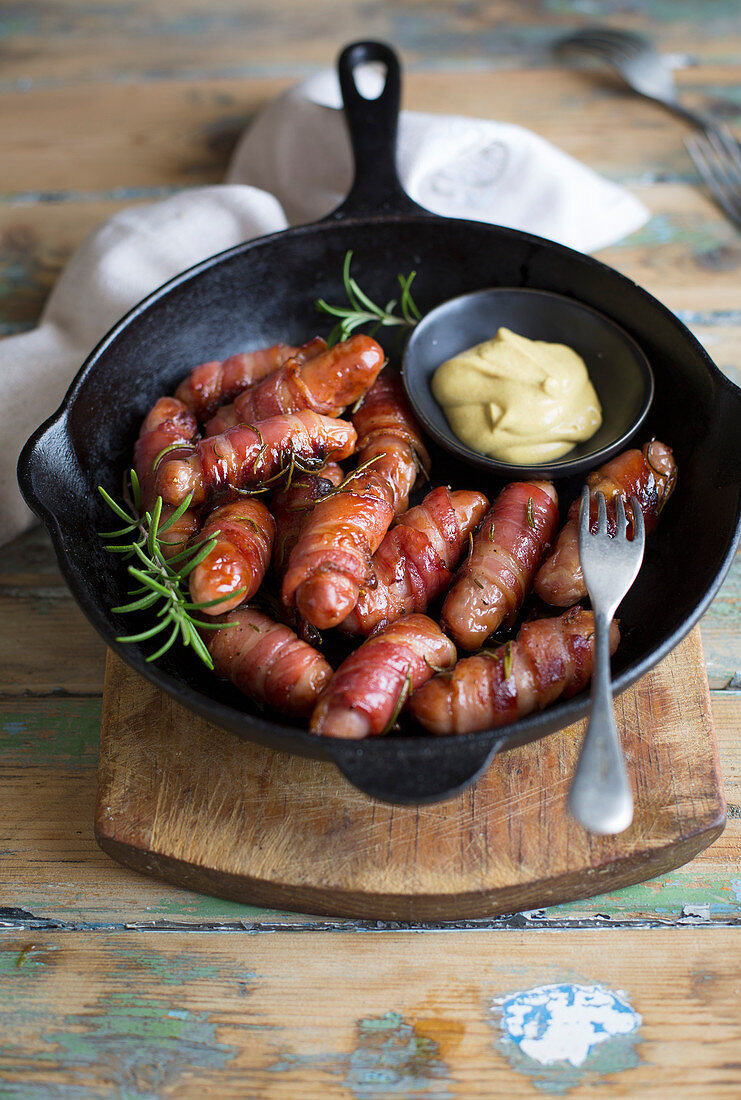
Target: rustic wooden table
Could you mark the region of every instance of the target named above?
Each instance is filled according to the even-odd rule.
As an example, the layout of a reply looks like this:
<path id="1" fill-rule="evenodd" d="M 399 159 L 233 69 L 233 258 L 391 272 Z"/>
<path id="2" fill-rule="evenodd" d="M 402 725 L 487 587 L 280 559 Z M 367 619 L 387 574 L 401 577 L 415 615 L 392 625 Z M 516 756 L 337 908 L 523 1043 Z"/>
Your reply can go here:
<path id="1" fill-rule="evenodd" d="M 741 922 L 741 727 L 740 570 L 731 573 L 701 624 L 729 811 L 726 831 L 712 847 L 678 871 L 612 895 L 494 920 L 410 926 L 267 911 L 191 893 L 124 870 L 96 848 L 92 828 L 105 651 L 62 582 L 45 534 L 37 529 L 0 550 L 0 740 L 2 896 L 0 914 L 0 1098 L 182 1097 L 523 1097 L 581 1089 L 581 1095 L 737 1097 L 741 1094 L 738 933 Z M 604 73 L 570 71 L 554 63 L 549 46 L 559 35 L 593 18 L 650 32 L 676 61 L 678 85 L 689 104 L 711 106 L 732 125 L 741 126 L 741 28 L 734 0 L 690 4 L 512 0 L 456 5 L 427 0 L 334 3 L 330 0 L 156 0 L 90 5 L 71 0 L 5 6 L 0 89 L 3 152 L 0 215 L 0 322 L 6 335 L 31 328 L 63 263 L 86 232 L 117 209 L 221 178 L 237 136 L 256 109 L 292 81 L 332 62 L 343 43 L 378 36 L 398 46 L 406 68 L 405 106 L 505 119 L 528 126 L 642 197 L 654 215 L 644 229 L 599 255 L 675 309 L 730 377 L 741 382 L 741 240 L 701 190 L 682 145 L 683 124 L 654 105 L 632 96 Z"/>

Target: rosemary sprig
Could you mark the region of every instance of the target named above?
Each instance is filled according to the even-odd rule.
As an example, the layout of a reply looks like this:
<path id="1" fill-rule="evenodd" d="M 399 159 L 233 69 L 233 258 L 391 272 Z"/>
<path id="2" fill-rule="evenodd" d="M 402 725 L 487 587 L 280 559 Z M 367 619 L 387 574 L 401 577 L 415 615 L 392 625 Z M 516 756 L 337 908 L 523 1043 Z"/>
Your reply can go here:
<path id="1" fill-rule="evenodd" d="M 152 662 L 164 655 L 179 637 L 185 647 L 190 646 L 207 667 L 213 670 L 213 661 L 198 631 L 222 629 L 234 625 L 230 623 L 216 623 L 194 617 L 192 613 L 217 605 L 235 594 L 220 597 L 214 600 L 197 603 L 190 600 L 187 578 L 194 568 L 204 560 L 216 544 L 218 532 L 189 546 L 167 560 L 163 554 L 161 537 L 184 513 L 191 503 L 192 494 L 188 495 L 171 516 L 161 522 L 162 500 L 159 496 L 151 511 L 142 511 L 140 486 L 134 470 L 129 473 L 130 487 L 126 495 L 131 500 L 131 513 L 124 509 L 99 485 L 98 490 L 108 506 L 125 525 L 117 530 L 98 533 L 103 539 L 132 537 L 131 541 L 105 544 L 105 550 L 135 558 L 136 564 L 128 564 L 128 573 L 138 585 L 128 591 L 131 601 L 111 609 L 116 614 L 152 609 L 156 620 L 152 626 L 136 634 L 120 636 L 115 639 L 122 643 L 139 643 L 169 632 L 163 644 L 145 660 Z"/>
<path id="2" fill-rule="evenodd" d="M 503 673 L 505 681 L 509 679 L 512 669 L 513 658 L 512 639 L 494 649 L 490 647 L 482 647 L 473 655 L 479 657 L 485 657 L 494 660 L 499 663 L 503 663 Z"/>
<path id="3" fill-rule="evenodd" d="M 406 674 L 392 712 L 388 721 L 381 732 L 381 735 L 387 735 L 395 725 L 403 707 L 412 689 L 413 681 L 411 664 L 406 669 Z"/>
<path id="4" fill-rule="evenodd" d="M 509 679 L 511 673 L 513 657 L 512 646 L 512 641 L 510 640 L 505 643 L 503 654 L 503 672 L 505 681 Z"/>
<path id="5" fill-rule="evenodd" d="M 350 273 L 353 251 L 347 250 L 343 265 L 343 282 L 349 306 L 331 305 L 321 298 L 316 303 L 317 310 L 340 319 L 327 338 L 330 345 L 347 338 L 357 329 L 367 325 L 372 325 L 371 333 L 381 327 L 398 326 L 413 327 L 422 318 L 411 294 L 411 285 L 416 275 L 415 270 L 406 276 L 397 275 L 400 291 L 400 299 L 393 298 L 382 307 L 373 302 L 361 289 Z M 398 305 L 401 315 L 395 313 Z"/>

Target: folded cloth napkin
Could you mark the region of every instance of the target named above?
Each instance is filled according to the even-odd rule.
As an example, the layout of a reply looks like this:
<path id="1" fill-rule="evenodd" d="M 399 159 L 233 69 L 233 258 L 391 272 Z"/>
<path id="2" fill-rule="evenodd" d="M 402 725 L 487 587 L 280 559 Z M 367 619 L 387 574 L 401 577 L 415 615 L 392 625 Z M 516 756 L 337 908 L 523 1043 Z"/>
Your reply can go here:
<path id="1" fill-rule="evenodd" d="M 15 469 L 18 453 L 29 434 L 56 409 L 76 371 L 99 340 L 126 311 L 169 278 L 209 256 L 254 237 L 317 219 L 338 206 L 352 183 L 352 159 L 336 73 L 328 70 L 306 80 L 266 106 L 247 130 L 235 152 L 225 184 L 187 190 L 159 202 L 127 209 L 113 216 L 79 246 L 52 291 L 36 329 L 0 341 L 0 372 L 5 400 L 0 408 L 0 543 L 18 535 L 34 521 L 17 488 Z M 636 230 L 648 219 L 648 211 L 636 198 L 530 132 L 514 125 L 452 116 L 403 112 L 399 123 L 398 172 L 407 192 L 420 204 L 438 214 L 479 220 L 526 230 L 584 251 L 596 250 Z M 370 99 L 379 92 L 382 78 L 372 65 L 356 71 L 358 89 Z"/>

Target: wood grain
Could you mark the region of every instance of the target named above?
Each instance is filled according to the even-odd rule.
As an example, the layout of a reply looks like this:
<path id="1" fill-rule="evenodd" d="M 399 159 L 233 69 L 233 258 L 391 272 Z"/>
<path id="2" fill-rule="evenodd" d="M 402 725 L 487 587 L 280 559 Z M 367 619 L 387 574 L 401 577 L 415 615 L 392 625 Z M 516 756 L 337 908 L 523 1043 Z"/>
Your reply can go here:
<path id="1" fill-rule="evenodd" d="M 586 931 L 546 935 L 529 932 L 438 932 L 219 934 L 12 934 L 0 946 L 0 972 L 6 994 L 0 1003 L 0 1078 L 9 1097 L 202 1098 L 272 1100 L 370 1100 L 374 1097 L 438 1100 L 549 1096 L 649 1097 L 653 1100 L 737 1100 L 741 1084 L 737 973 L 726 965 L 736 951 L 737 933 L 708 929 L 693 937 L 689 932 Z M 545 1061 L 523 1051 L 506 1030 L 502 1001 L 554 986 L 618 995 L 641 1018 L 636 1031 L 598 1046 L 583 1062 Z"/>
<path id="2" fill-rule="evenodd" d="M 104 697 L 96 835 L 104 850 L 129 866 L 188 887 L 232 899 L 308 912 L 401 919 L 453 919 L 530 909 L 625 886 L 684 863 L 719 836 L 726 817 L 699 634 L 697 629 L 650 675 L 619 698 L 617 710 L 636 796 L 636 815 L 631 829 L 617 837 L 593 837 L 570 819 L 564 804 L 581 742 L 584 723 L 497 758 L 485 776 L 459 797 L 431 807 L 395 807 L 373 801 L 347 784 L 331 765 L 275 752 L 242 741 L 190 714 L 109 653 Z"/>
<path id="3" fill-rule="evenodd" d="M 151 84 L 106 82 L 92 99 L 87 84 L 72 83 L 57 87 L 36 86 L 2 93 L 5 112 L 1 131 L 7 144 L 3 186 L 8 192 L 46 194 L 47 201 L 92 190 L 147 188 L 220 182 L 235 140 L 257 111 L 297 80 L 296 74 L 279 77 L 256 76 L 251 79 L 172 79 Z M 613 78 L 600 72 L 580 72 L 550 65 L 547 69 L 513 71 L 505 75 L 494 71 L 403 72 L 403 103 L 407 109 L 489 118 L 525 126 L 601 172 L 627 183 L 646 186 L 651 171 L 651 183 L 695 180 L 696 174 L 680 140 L 688 124 L 630 93 Z M 678 75 L 680 85 L 689 72 L 696 83 L 686 102 L 702 98 L 702 81 L 733 96 L 737 72 L 718 69 L 694 69 Z M 321 67 L 332 67 L 336 52 L 331 48 L 325 55 Z M 552 102 L 559 101 L 565 109 L 554 112 Z"/>

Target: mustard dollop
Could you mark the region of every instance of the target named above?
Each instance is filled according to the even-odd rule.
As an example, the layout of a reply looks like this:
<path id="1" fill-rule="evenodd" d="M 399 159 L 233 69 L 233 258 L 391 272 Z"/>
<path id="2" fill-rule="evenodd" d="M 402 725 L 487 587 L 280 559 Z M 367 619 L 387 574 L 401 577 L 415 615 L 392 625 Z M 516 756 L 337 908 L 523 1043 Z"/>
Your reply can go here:
<path id="1" fill-rule="evenodd" d="M 462 352 L 442 364 L 432 378 L 432 393 L 444 411 L 453 432 L 469 448 L 503 461 L 520 464 L 536 464 L 562 457 L 577 443 L 590 439 L 602 422 L 601 407 L 582 358 L 567 345 L 530 340 L 502 326 L 492 339 Z"/>

